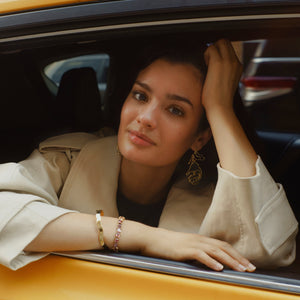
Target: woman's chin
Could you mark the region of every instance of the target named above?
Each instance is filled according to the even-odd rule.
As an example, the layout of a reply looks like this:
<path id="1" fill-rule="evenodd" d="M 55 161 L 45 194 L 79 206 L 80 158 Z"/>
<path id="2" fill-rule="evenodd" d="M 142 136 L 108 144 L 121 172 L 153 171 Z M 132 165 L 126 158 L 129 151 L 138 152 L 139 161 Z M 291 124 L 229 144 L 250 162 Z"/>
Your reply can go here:
<path id="1" fill-rule="evenodd" d="M 127 159 L 125 160 L 139 164 L 151 166 L 156 166 L 157 162 L 157 154 L 152 153 L 149 151 L 145 151 L 145 149 L 139 149 L 136 147 L 125 147 L 125 149 L 123 149 L 120 151 L 123 158 L 123 159 Z"/>

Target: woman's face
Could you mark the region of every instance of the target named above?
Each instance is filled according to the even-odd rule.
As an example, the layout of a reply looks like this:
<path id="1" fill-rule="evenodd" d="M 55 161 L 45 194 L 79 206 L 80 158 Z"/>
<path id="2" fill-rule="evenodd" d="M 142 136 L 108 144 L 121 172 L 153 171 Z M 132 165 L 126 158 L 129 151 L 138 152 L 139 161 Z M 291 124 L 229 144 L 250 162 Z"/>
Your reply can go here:
<path id="1" fill-rule="evenodd" d="M 152 166 L 164 166 L 176 164 L 185 152 L 201 139 L 198 132 L 199 121 L 203 113 L 203 109 L 201 105 L 202 77 L 199 71 L 193 66 L 189 64 L 177 63 L 171 63 L 162 59 L 158 59 L 139 73 L 130 93 L 126 99 L 121 112 L 121 117 L 118 135 L 118 141 L 119 149 L 124 158 L 142 164 Z"/>

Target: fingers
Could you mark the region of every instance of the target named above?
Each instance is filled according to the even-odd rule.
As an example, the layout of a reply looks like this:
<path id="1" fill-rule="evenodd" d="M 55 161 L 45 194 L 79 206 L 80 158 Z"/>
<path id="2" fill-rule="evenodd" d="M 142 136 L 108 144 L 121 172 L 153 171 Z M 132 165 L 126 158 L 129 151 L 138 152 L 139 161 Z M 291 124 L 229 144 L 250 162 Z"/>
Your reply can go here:
<path id="1" fill-rule="evenodd" d="M 234 270 L 242 272 L 249 271 L 249 262 L 246 263 L 241 261 L 243 259 L 239 259 L 237 256 L 233 256 L 227 252 L 222 249 L 218 248 L 212 248 L 208 250 L 208 254 L 212 257 L 218 261 Z"/>
<path id="2" fill-rule="evenodd" d="M 247 272 L 252 272 L 256 269 L 251 263 L 229 244 L 225 242 L 212 238 L 192 233 L 183 233 L 171 231 L 159 228 L 157 228 L 154 235 L 152 230 L 149 231 L 150 235 L 150 239 L 146 239 L 147 242 L 141 251 L 145 255 L 162 258 L 171 259 L 178 261 L 195 260 L 205 265 L 213 270 L 218 271 L 223 270 L 224 266 L 227 266 L 234 270 L 242 272 L 249 271 Z"/>
<path id="3" fill-rule="evenodd" d="M 223 265 L 216 260 L 214 259 L 203 251 L 199 251 L 195 257 L 195 259 L 205 265 L 209 268 L 216 271 L 222 271 L 224 267 Z"/>
<path id="4" fill-rule="evenodd" d="M 231 61 L 234 60 L 238 60 L 238 59 L 232 46 L 229 40 L 225 39 L 221 39 L 216 42 L 216 46 L 219 50 L 219 52 L 222 57 L 223 58 Z"/>
<path id="5" fill-rule="evenodd" d="M 244 260 L 242 264 L 236 257 L 233 257 L 226 252 L 221 249 L 212 247 L 211 247 L 206 251 L 200 250 L 195 259 L 210 268 L 216 271 L 222 271 L 225 265 L 230 268 L 237 271 L 242 272 L 253 272 L 256 268 L 249 262 L 245 263 L 245 261 Z"/>
<path id="6" fill-rule="evenodd" d="M 197 254 L 195 258 L 200 262 L 204 264 L 210 268 L 217 271 L 222 271 L 224 264 L 234 270 L 242 272 L 253 272 L 256 268 L 245 258 L 229 244 L 225 242 L 209 238 L 203 237 L 202 241 Z"/>
<path id="7" fill-rule="evenodd" d="M 211 54 L 210 55 L 215 57 L 219 54 L 220 58 L 231 61 L 235 60 L 238 62 L 240 62 L 232 45 L 230 41 L 226 39 L 220 39 L 215 43 L 210 45 L 207 49 L 205 53 L 207 55 Z"/>
<path id="8" fill-rule="evenodd" d="M 242 65 L 230 41 L 226 39 L 221 39 L 216 42 L 216 43 L 209 46 L 206 50 L 204 54 L 204 58 L 207 65 L 208 66 L 210 65 L 210 61 L 212 61 L 220 65 L 223 64 L 225 68 L 230 68 L 230 65 L 239 75 L 239 77 L 242 73 Z"/>
<path id="9" fill-rule="evenodd" d="M 220 53 L 218 48 L 215 44 L 211 44 L 206 50 L 204 53 L 204 59 L 207 66 L 209 66 L 209 63 L 211 59 L 217 59 L 221 58 L 221 53 Z"/>

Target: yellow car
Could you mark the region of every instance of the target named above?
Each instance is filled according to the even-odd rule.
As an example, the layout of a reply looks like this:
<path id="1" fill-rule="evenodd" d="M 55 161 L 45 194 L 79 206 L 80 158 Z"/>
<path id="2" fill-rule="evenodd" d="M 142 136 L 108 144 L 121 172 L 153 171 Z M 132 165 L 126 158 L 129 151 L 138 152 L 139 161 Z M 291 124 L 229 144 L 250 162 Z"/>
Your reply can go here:
<path id="1" fill-rule="evenodd" d="M 217 0 L 151 0 L 109 0 L 105 1 L 65 0 L 2 0 L 0 4 L 0 90 L 1 98 L 0 139 L 0 163 L 23 160 L 43 140 L 49 136 L 72 131 L 93 131 L 108 125 L 116 128 L 121 104 L 117 99 L 123 99 L 127 91 L 127 78 L 122 75 L 133 67 L 129 65 L 138 48 L 169 38 L 203 39 L 207 44 L 225 36 L 235 43 L 236 50 L 244 64 L 244 73 L 240 85 L 240 92 L 242 100 L 265 152 L 265 159 L 273 176 L 284 185 L 296 217 L 300 217 L 299 196 L 300 140 L 300 1 L 237 0 L 233 1 Z M 0 265 L 0 299 L 232 299 L 298 299 L 300 292 L 300 260 L 298 254 L 295 262 L 289 267 L 271 270 L 258 269 L 255 273 L 242 273 L 226 269 L 221 272 L 215 272 L 193 262 L 177 262 L 124 253 L 98 252 L 83 252 L 55 253 L 15 271 Z M 79 84 L 85 81 L 83 69 L 93 69 L 96 73 L 97 82 L 88 81 L 85 91 Z M 68 72 L 73 74 L 71 81 L 63 75 Z M 60 103 L 61 111 L 57 110 L 56 103 Z"/>

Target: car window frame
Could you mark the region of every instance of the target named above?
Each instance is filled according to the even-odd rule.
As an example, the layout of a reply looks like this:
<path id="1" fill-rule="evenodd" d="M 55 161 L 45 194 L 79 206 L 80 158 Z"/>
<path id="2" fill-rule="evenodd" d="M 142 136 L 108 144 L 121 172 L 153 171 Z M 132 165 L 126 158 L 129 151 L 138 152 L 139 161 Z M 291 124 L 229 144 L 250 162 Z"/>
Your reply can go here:
<path id="1" fill-rule="evenodd" d="M 185 277 L 212 281 L 222 283 L 228 283 L 240 286 L 256 288 L 271 291 L 283 292 L 289 294 L 300 295 L 300 280 L 256 273 L 246 273 L 225 269 L 221 272 L 209 270 L 202 265 L 190 263 L 180 262 L 163 259 L 148 257 L 134 254 L 122 253 L 114 253 L 107 251 L 100 252 L 90 251 L 77 251 L 73 252 L 53 252 L 54 255 L 98 263 L 102 263 L 115 266 L 131 268 L 141 270 Z"/>
<path id="2" fill-rule="evenodd" d="M 33 44 L 43 43 L 45 39 L 50 43 L 59 36 L 62 38 L 68 38 L 68 34 L 72 36 L 72 41 L 78 38 L 86 40 L 88 38 L 81 36 L 86 33 L 90 34 L 109 33 L 119 30 L 144 30 L 155 27 L 156 31 L 167 27 L 206 24 L 214 24 L 217 22 L 220 28 L 223 23 L 232 22 L 242 22 L 246 21 L 253 22 L 260 22 L 270 21 L 270 23 L 263 26 L 270 26 L 273 22 L 278 24 L 278 20 L 283 22 L 289 17 L 293 18 L 299 23 L 300 17 L 300 13 L 291 12 L 287 13 L 284 11 L 280 14 L 275 15 L 271 14 L 266 15 L 263 21 L 260 18 L 262 14 L 253 15 L 249 16 L 245 15 L 232 17 L 232 16 L 221 17 L 211 16 L 194 18 L 177 18 L 164 21 L 155 21 L 141 20 L 122 24 L 110 25 L 106 23 L 96 26 L 92 22 L 91 26 L 85 26 L 82 28 L 72 28 L 62 29 L 59 25 L 52 23 L 55 21 L 49 17 L 43 24 L 49 31 L 41 32 L 34 32 L 32 28 L 40 23 L 44 15 L 50 12 L 46 11 L 24 13 L 6 16 L 10 18 L 10 22 L 6 26 L 1 27 L 7 18 L 4 16 L 0 16 L 0 32 L 2 32 L 7 28 L 9 29 L 8 33 L 0 38 L 0 51 L 5 51 L 5 47 L 8 47 L 9 51 L 15 51 L 20 48 L 19 44 L 23 47 L 27 47 Z M 266 281 L 259 282 L 255 285 L 251 283 L 253 279 L 250 274 L 245 274 L 242 281 L 234 281 L 230 271 L 225 270 L 225 273 L 212 273 L 208 271 L 199 270 L 197 273 L 202 275 L 193 277 L 190 273 L 185 275 L 181 273 L 173 273 L 177 275 L 216 281 L 224 280 L 224 282 L 251 286 L 259 288 L 265 288 Z M 269 288 L 272 290 L 288 292 L 297 294 L 300 293 L 298 288 L 291 288 L 278 279 L 279 282 L 274 281 L 274 285 Z M 65 17 L 58 16 L 54 19 L 59 21 L 68 20 L 67 15 L 73 13 L 61 8 L 50 9 L 52 15 L 56 10 Z M 36 15 L 38 21 L 33 20 L 29 25 L 24 20 L 32 14 Z M 117 264 L 117 258 L 122 256 L 120 253 L 119 256 L 109 256 L 114 258 L 110 260 L 109 264 Z M 107 263 L 104 254 L 99 254 L 102 259 L 97 262 Z M 122 266 L 126 265 L 130 258 L 123 257 Z M 83 259 L 83 253 L 76 257 L 75 253 L 69 256 Z M 24 24 L 28 25 L 28 29 L 19 31 Z M 277 284 L 282 284 L 282 288 L 274 289 Z M 88 258 L 84 252 L 84 260 L 93 260 Z M 163 272 L 161 268 L 153 271 Z M 138 268 L 138 264 L 135 265 L 130 267 Z M 77 12 L 80 6 L 74 8 Z M 19 16 L 24 16 L 20 19 L 16 21 Z M 161 262 L 162 267 L 167 263 Z M 87 7 L 91 10 L 93 5 Z M 245 3 L 245 1 L 240 1 L 240 3 Z M 65 16 L 63 11 L 67 12 Z M 187 265 L 181 265 L 186 267 L 188 269 Z M 48 29 L 51 25 L 51 30 Z M 238 276 L 239 280 L 242 277 Z M 298 286 L 300 281 L 297 281 Z"/>

